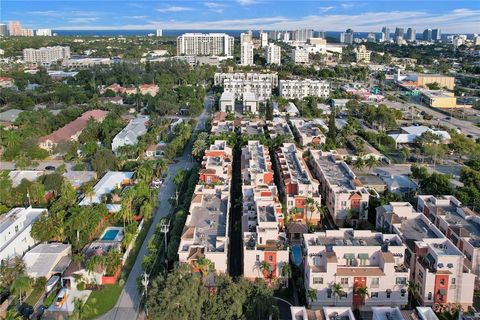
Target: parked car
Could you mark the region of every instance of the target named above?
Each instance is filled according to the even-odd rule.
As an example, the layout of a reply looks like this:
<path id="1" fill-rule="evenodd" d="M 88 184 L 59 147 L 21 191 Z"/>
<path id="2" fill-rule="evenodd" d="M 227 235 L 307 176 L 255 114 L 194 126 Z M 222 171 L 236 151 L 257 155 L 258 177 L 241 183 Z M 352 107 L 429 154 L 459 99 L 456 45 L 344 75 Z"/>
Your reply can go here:
<path id="1" fill-rule="evenodd" d="M 45 170 L 52 171 L 54 171 L 56 169 L 55 166 L 54 166 L 49 165 L 45 167 Z"/>
<path id="2" fill-rule="evenodd" d="M 44 313 L 46 309 L 46 307 L 44 305 L 40 305 L 37 309 L 35 313 L 33 313 L 30 319 L 38 320 L 42 319 Z"/>
<path id="3" fill-rule="evenodd" d="M 55 306 L 59 308 L 63 306 L 63 305 L 66 301 L 68 296 L 68 293 L 66 288 L 62 288 L 58 294 L 55 300 Z"/>

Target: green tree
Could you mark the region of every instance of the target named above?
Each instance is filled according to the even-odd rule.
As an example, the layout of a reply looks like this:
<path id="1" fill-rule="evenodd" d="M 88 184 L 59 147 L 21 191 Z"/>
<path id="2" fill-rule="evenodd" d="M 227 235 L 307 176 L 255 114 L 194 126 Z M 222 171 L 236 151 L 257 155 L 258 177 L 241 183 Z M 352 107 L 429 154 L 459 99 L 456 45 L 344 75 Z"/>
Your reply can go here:
<path id="1" fill-rule="evenodd" d="M 105 149 L 101 149 L 96 152 L 92 160 L 92 166 L 99 176 L 109 170 L 115 170 L 117 167 L 117 160 L 115 156 L 111 150 Z"/>
<path id="2" fill-rule="evenodd" d="M 360 286 L 355 289 L 355 293 L 360 296 L 361 296 L 363 304 L 364 302 L 365 304 L 365 300 L 369 295 L 368 288 L 365 286 Z"/>
<path id="3" fill-rule="evenodd" d="M 332 294 L 335 298 L 335 305 L 336 305 L 339 298 L 341 299 L 342 296 L 344 296 L 345 292 L 341 284 L 337 283 L 333 283 L 332 288 Z"/>
<path id="4" fill-rule="evenodd" d="M 288 287 L 289 278 L 290 278 L 292 274 L 292 270 L 290 264 L 287 262 L 283 262 L 281 268 L 281 275 L 284 280 L 285 286 Z"/>
<path id="5" fill-rule="evenodd" d="M 267 278 L 271 277 L 272 270 L 272 266 L 265 260 L 264 260 L 260 262 L 258 267 L 259 269 L 263 274 L 265 278 Z"/>
<path id="6" fill-rule="evenodd" d="M 92 303 L 93 304 L 97 303 L 95 297 L 90 300 L 91 304 L 88 304 L 85 302 L 80 298 L 74 298 L 74 309 L 72 314 L 74 319 L 79 320 L 87 319 L 92 315 L 94 315 L 98 313 L 97 309 L 92 307 Z"/>
<path id="7" fill-rule="evenodd" d="M 310 288 L 307 291 L 307 298 L 309 302 L 310 307 L 314 301 L 317 301 L 317 290 Z"/>
<path id="8" fill-rule="evenodd" d="M 194 264 L 195 266 L 200 272 L 202 276 L 202 283 L 205 283 L 206 278 L 210 272 L 214 270 L 214 265 L 212 261 L 206 258 L 202 257 L 202 258 L 197 259 Z"/>
<path id="9" fill-rule="evenodd" d="M 418 298 L 418 296 L 420 289 L 420 284 L 414 280 L 410 280 L 407 282 L 407 286 L 408 298 L 410 308 L 413 308 L 413 301 Z"/>
<path id="10" fill-rule="evenodd" d="M 33 285 L 33 280 L 29 277 L 25 275 L 20 275 L 14 279 L 10 287 L 10 291 L 14 293 L 19 300 L 20 303 L 22 303 L 23 299 L 27 292 L 31 290 Z"/>

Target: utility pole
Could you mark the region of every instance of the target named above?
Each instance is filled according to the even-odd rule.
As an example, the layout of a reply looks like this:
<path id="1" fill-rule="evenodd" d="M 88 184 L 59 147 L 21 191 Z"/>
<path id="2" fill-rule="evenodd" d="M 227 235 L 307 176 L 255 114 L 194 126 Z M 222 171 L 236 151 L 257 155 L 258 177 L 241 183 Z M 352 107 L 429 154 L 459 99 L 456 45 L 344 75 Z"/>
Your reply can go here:
<path id="1" fill-rule="evenodd" d="M 145 270 L 143 274 L 142 285 L 144 286 L 145 304 L 145 311 L 147 317 L 148 315 L 148 310 L 146 302 L 147 300 L 147 295 L 149 280 L 149 275 L 148 275 Z"/>
<path id="2" fill-rule="evenodd" d="M 167 234 L 169 231 L 169 224 L 161 224 L 159 227 L 161 232 L 164 234 L 164 262 L 165 262 L 167 269 L 168 267 L 168 261 L 166 253 L 167 253 Z"/>

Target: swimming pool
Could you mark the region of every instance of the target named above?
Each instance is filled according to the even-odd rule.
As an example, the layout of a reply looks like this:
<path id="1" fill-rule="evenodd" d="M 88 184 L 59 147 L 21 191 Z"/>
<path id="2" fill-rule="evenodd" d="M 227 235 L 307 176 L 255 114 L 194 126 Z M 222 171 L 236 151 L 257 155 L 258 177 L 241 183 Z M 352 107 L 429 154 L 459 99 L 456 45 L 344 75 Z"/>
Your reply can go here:
<path id="1" fill-rule="evenodd" d="M 302 262 L 302 250 L 300 245 L 294 245 L 293 247 L 292 245 L 291 251 L 292 259 L 295 265 L 300 266 Z"/>
<path id="2" fill-rule="evenodd" d="M 107 228 L 101 237 L 100 240 L 107 241 L 121 241 L 123 238 L 123 231 L 122 233 L 123 228 L 117 227 L 110 227 L 108 228 Z"/>

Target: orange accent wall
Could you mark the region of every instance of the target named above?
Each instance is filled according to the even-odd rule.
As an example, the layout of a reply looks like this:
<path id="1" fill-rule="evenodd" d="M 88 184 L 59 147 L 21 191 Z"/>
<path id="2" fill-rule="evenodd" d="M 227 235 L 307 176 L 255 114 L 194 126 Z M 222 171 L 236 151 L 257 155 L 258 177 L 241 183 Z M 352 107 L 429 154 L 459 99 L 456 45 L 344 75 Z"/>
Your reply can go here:
<path id="1" fill-rule="evenodd" d="M 273 194 L 269 191 L 263 191 L 259 194 L 263 197 L 268 196 L 270 196 Z"/>
<path id="2" fill-rule="evenodd" d="M 296 195 L 298 192 L 298 186 L 295 184 L 290 183 L 286 185 L 286 193 L 289 195 Z"/>
<path id="3" fill-rule="evenodd" d="M 358 307 L 360 305 L 364 304 L 364 298 L 360 295 L 355 293 L 356 289 L 360 287 L 366 287 L 366 277 L 354 277 L 353 290 L 353 305 Z"/>
<path id="4" fill-rule="evenodd" d="M 272 277 L 275 278 L 276 276 L 277 271 L 276 269 L 277 263 L 277 259 L 276 252 L 264 252 L 264 260 L 268 262 L 271 266 L 272 272 Z M 271 257 L 272 261 L 270 261 L 270 257 Z"/>
<path id="5" fill-rule="evenodd" d="M 264 178 L 265 184 L 272 184 L 273 180 L 273 173 L 272 173 L 269 172 L 264 174 Z"/>
<path id="6" fill-rule="evenodd" d="M 224 151 L 218 150 L 209 150 L 205 151 L 205 156 L 210 157 L 223 157 L 224 155 Z"/>
<path id="7" fill-rule="evenodd" d="M 448 286 L 449 282 L 449 276 L 447 275 L 441 274 L 437 274 L 435 277 L 434 302 L 437 303 L 447 303 Z M 439 293 L 440 288 L 445 290 L 445 295 L 444 295 L 442 300 L 441 301 L 441 296 Z M 443 286 L 441 283 L 443 279 Z"/>

